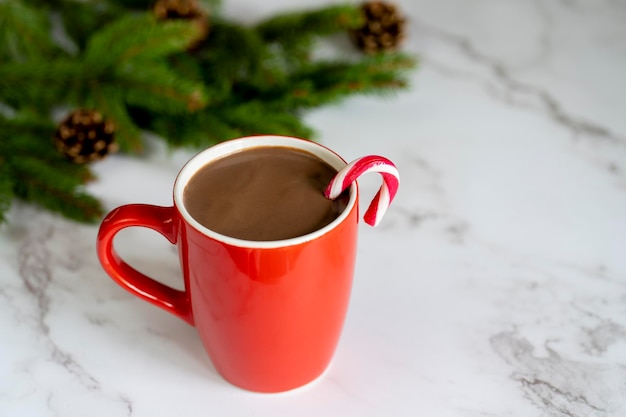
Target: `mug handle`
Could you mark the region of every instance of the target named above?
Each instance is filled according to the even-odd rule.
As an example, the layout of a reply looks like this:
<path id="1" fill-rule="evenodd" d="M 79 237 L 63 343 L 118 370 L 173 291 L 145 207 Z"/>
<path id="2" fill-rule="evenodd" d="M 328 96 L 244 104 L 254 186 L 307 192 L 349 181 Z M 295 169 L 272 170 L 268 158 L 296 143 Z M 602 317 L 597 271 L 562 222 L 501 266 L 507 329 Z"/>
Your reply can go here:
<path id="1" fill-rule="evenodd" d="M 165 207 L 143 204 L 130 204 L 116 208 L 107 215 L 101 224 L 97 237 L 97 253 L 101 264 L 110 277 L 126 290 L 144 300 L 149 302 L 182 319 L 191 325 L 194 325 L 189 294 L 187 288 L 183 291 L 177 290 L 159 282 L 138 271 L 120 258 L 113 245 L 113 241 L 116 234 L 123 229 L 129 227 L 144 227 L 157 231 L 171 243 L 176 245 L 178 237 L 177 216 L 175 207 Z"/>

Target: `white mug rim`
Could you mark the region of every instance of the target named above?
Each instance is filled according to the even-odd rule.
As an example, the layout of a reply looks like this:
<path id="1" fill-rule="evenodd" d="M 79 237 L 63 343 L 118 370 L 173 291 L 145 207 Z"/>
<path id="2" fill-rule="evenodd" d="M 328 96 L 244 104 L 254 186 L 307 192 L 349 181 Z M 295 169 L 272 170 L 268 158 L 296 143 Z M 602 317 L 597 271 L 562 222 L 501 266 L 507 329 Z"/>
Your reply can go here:
<path id="1" fill-rule="evenodd" d="M 200 152 L 187 161 L 178 174 L 175 181 L 173 192 L 174 203 L 185 222 L 201 233 L 213 239 L 236 247 L 257 248 L 275 248 L 298 245 L 314 240 L 326 234 L 342 223 L 349 215 L 356 203 L 358 186 L 355 181 L 350 187 L 348 204 L 339 216 L 326 226 L 307 234 L 287 239 L 267 241 L 257 241 L 240 239 L 218 233 L 204 226 L 191 216 L 184 204 L 183 196 L 185 187 L 192 176 L 200 169 L 209 163 L 226 156 L 245 150 L 260 147 L 287 147 L 306 151 L 318 157 L 338 170 L 348 164 L 343 158 L 329 148 L 318 143 L 305 139 L 286 136 L 270 135 L 259 135 L 231 139 L 212 146 Z"/>

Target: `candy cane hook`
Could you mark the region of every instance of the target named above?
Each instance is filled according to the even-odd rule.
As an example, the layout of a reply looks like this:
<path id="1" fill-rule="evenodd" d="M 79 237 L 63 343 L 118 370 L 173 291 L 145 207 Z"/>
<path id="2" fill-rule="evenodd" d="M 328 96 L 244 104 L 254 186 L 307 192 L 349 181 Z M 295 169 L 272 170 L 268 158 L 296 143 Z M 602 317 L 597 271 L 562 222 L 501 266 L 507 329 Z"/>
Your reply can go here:
<path id="1" fill-rule="evenodd" d="M 378 225 L 384 214 L 397 192 L 399 185 L 399 173 L 395 165 L 389 160 L 381 156 L 373 155 L 360 158 L 353 161 L 340 170 L 328 185 L 324 193 L 325 197 L 331 199 L 335 199 L 359 177 L 364 174 L 370 172 L 379 172 L 383 178 L 383 182 L 378 192 L 373 199 L 363 217 L 365 222 L 372 226 Z"/>

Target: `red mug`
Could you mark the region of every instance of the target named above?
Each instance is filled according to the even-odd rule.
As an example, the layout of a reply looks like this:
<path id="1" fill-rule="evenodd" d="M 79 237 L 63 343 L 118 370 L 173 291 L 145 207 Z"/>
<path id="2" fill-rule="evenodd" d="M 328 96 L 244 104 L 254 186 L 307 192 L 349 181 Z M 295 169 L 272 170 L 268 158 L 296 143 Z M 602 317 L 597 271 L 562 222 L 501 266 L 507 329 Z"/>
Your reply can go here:
<path id="1" fill-rule="evenodd" d="M 355 181 L 350 187 L 347 207 L 332 223 L 307 235 L 279 241 L 246 241 L 219 234 L 203 226 L 190 216 L 183 202 L 183 191 L 191 176 L 207 163 L 234 152 L 261 146 L 279 146 L 299 149 L 312 153 L 338 170 L 346 166 L 346 161 L 324 146 L 307 140 L 277 136 L 255 136 L 227 141 L 200 152 L 182 168 L 174 184 L 172 207 L 137 204 L 125 205 L 111 211 L 102 222 L 97 239 L 97 253 L 104 270 L 121 286 L 135 295 L 179 317 L 196 328 L 210 359 L 223 378 L 238 387 L 257 392 L 281 392 L 307 384 L 321 375 L 330 363 L 338 342 L 348 307 L 352 283 L 356 252 L 358 213 L 358 188 Z M 141 273 L 120 258 L 113 245 L 114 236 L 122 229 L 133 226 L 145 227 L 157 231 L 177 247 L 184 281 L 184 290 L 173 289 Z"/>

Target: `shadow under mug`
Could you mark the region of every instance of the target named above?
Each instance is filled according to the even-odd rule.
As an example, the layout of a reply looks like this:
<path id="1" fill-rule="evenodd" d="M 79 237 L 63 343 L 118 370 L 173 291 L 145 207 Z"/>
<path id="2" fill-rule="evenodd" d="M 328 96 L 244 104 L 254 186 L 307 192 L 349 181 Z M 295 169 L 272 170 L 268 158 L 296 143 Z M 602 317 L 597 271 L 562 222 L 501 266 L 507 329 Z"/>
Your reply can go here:
<path id="1" fill-rule="evenodd" d="M 346 166 L 346 161 L 328 148 L 307 140 L 278 136 L 254 136 L 226 141 L 202 151 L 186 163 L 178 175 L 174 185 L 172 207 L 137 204 L 124 205 L 111 211 L 102 222 L 97 236 L 97 253 L 104 270 L 121 286 L 135 295 L 179 317 L 196 328 L 209 357 L 217 370 L 227 381 L 241 388 L 258 392 L 281 392 L 307 384 L 321 375 L 330 363 L 338 342 L 347 311 L 352 283 L 356 252 L 358 213 L 358 188 L 355 182 L 350 188 L 348 206 L 332 223 L 307 235 L 279 241 L 246 241 L 219 234 L 201 225 L 188 213 L 183 202 L 183 190 L 193 174 L 210 162 L 232 153 L 260 146 L 275 146 L 295 148 L 312 153 L 338 170 Z M 177 247 L 184 283 L 184 290 L 173 289 L 137 271 L 118 255 L 113 245 L 114 237 L 120 230 L 133 226 L 145 227 L 157 231 Z"/>

